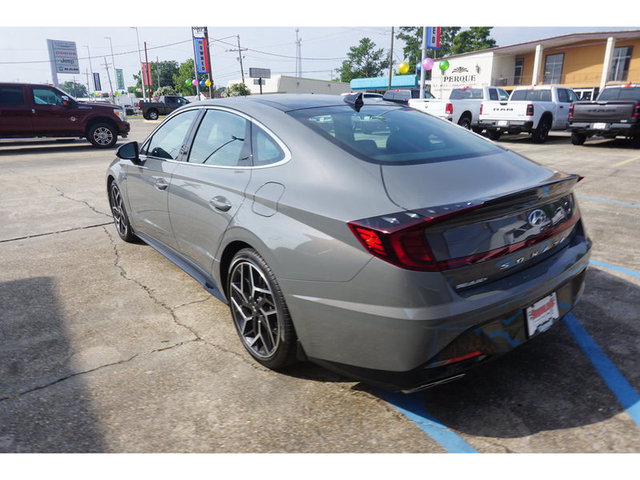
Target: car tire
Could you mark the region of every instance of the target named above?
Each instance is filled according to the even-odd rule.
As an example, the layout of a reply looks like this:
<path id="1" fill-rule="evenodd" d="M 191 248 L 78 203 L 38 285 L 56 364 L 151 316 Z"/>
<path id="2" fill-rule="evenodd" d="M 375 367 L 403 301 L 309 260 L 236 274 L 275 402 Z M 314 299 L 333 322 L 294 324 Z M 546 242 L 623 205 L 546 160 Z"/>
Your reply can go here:
<path id="1" fill-rule="evenodd" d="M 543 143 L 547 140 L 551 126 L 551 122 L 548 118 L 544 118 L 540 120 L 540 121 L 536 129 L 533 131 L 532 136 L 534 143 L 539 143 L 539 144 Z"/>
<path id="2" fill-rule="evenodd" d="M 630 143 L 633 148 L 640 148 L 640 135 L 636 135 L 632 137 L 631 136 Z"/>
<path id="3" fill-rule="evenodd" d="M 469 130 L 471 129 L 471 119 L 468 115 L 464 115 L 458 120 L 458 125 Z"/>
<path id="4" fill-rule="evenodd" d="M 151 110 L 149 110 L 147 114 L 147 118 L 150 120 L 156 120 L 159 118 L 159 114 L 157 110 L 153 109 Z"/>
<path id="5" fill-rule="evenodd" d="M 296 362 L 297 339 L 286 303 L 282 292 L 275 276 L 263 258 L 254 249 L 246 248 L 241 250 L 234 256 L 229 268 L 227 280 L 227 290 L 231 315 L 238 334 L 244 347 L 255 360 L 269 369 L 279 370 Z"/>
<path id="6" fill-rule="evenodd" d="M 571 143 L 574 145 L 583 145 L 587 139 L 587 135 L 573 132 L 571 135 Z"/>
<path id="7" fill-rule="evenodd" d="M 495 130 L 487 130 L 487 133 L 490 139 L 494 141 L 495 141 L 499 140 L 502 134 L 502 132 Z"/>
<path id="8" fill-rule="evenodd" d="M 111 148 L 115 146 L 118 136 L 118 131 L 114 125 L 107 123 L 97 123 L 90 127 L 87 133 L 87 138 L 94 147 L 101 148 Z"/>
<path id="9" fill-rule="evenodd" d="M 139 239 L 134 233 L 129 221 L 121 191 L 115 181 L 112 181 L 109 187 L 109 201 L 116 231 L 122 240 L 129 243 L 139 243 Z"/>

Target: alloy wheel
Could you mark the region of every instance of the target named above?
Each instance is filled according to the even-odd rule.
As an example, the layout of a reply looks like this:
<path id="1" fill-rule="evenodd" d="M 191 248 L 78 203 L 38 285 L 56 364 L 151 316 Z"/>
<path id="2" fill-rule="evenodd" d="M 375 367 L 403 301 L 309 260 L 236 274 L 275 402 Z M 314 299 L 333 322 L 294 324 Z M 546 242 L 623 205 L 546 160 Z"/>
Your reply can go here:
<path id="1" fill-rule="evenodd" d="M 93 135 L 94 140 L 98 145 L 105 146 L 109 145 L 113 140 L 113 132 L 109 128 L 105 127 L 99 127 L 94 130 Z"/>
<path id="2" fill-rule="evenodd" d="M 128 232 L 128 228 L 127 221 L 124 215 L 124 205 L 121 193 L 118 187 L 113 182 L 111 189 L 110 196 L 111 194 L 111 208 L 112 214 L 114 221 L 115 226 L 118 232 L 121 237 L 126 237 Z"/>

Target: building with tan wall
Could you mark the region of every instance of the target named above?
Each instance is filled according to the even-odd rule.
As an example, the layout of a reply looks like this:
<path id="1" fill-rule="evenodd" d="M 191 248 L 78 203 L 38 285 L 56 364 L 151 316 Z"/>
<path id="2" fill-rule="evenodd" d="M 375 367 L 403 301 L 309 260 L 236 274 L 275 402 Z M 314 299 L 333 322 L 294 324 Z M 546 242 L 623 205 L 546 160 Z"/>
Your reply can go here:
<path id="1" fill-rule="evenodd" d="M 437 97 L 446 99 L 452 88 L 463 86 L 474 86 L 497 85 L 509 90 L 517 86 L 536 85 L 558 85 L 572 88 L 584 99 L 594 98 L 598 91 L 608 84 L 623 83 L 640 83 L 640 30 L 589 33 L 577 33 L 446 57 L 450 66 L 445 72 L 434 66 L 429 90 Z"/>

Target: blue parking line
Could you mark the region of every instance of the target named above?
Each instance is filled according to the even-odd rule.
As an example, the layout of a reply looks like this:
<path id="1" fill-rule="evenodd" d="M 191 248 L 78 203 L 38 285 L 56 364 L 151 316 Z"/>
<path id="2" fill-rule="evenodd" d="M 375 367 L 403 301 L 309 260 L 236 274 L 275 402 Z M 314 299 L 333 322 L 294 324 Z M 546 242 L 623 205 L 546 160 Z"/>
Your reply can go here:
<path id="1" fill-rule="evenodd" d="M 612 265 L 602 262 L 595 260 L 590 260 L 589 263 L 593 265 L 613 270 L 622 273 L 640 278 L 640 272 L 639 272 L 622 267 Z"/>
<path id="2" fill-rule="evenodd" d="M 609 388 L 614 394 L 618 400 L 635 422 L 638 427 L 640 427 L 640 396 L 583 327 L 572 312 L 564 316 L 564 321 L 574 338 L 582 350 L 587 356 Z"/>
<path id="3" fill-rule="evenodd" d="M 403 414 L 426 433 L 449 453 L 479 453 L 459 436 L 445 426 L 435 420 L 425 409 L 423 403 L 423 394 L 418 393 L 410 394 L 395 393 L 379 391 L 378 394 L 386 401 Z"/>
<path id="4" fill-rule="evenodd" d="M 640 208 L 640 204 L 636 204 L 632 203 L 618 201 L 605 199 L 594 197 L 582 195 L 576 195 L 577 198 L 586 199 L 600 202 L 629 207 L 636 208 Z"/>

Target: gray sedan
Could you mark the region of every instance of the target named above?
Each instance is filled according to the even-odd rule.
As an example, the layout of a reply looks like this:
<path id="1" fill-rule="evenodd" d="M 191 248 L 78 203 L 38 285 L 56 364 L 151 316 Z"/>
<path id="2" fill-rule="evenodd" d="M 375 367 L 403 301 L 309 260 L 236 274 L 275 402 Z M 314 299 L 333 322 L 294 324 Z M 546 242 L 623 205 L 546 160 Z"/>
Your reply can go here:
<path id="1" fill-rule="evenodd" d="M 134 142 L 122 146 L 107 171 L 106 184 L 116 229 L 124 241 L 145 241 L 190 274 L 212 293 L 228 304 L 241 341 L 255 360 L 272 369 L 282 369 L 299 360 L 309 360 L 353 378 L 388 389 L 412 391 L 458 378 L 475 366 L 502 355 L 551 327 L 572 309 L 582 291 L 591 245 L 585 232 L 573 189 L 581 177 L 553 171 L 450 123 L 397 104 L 363 100 L 362 96 L 266 95 L 216 100 L 187 105 L 173 113 L 140 145 Z"/>

